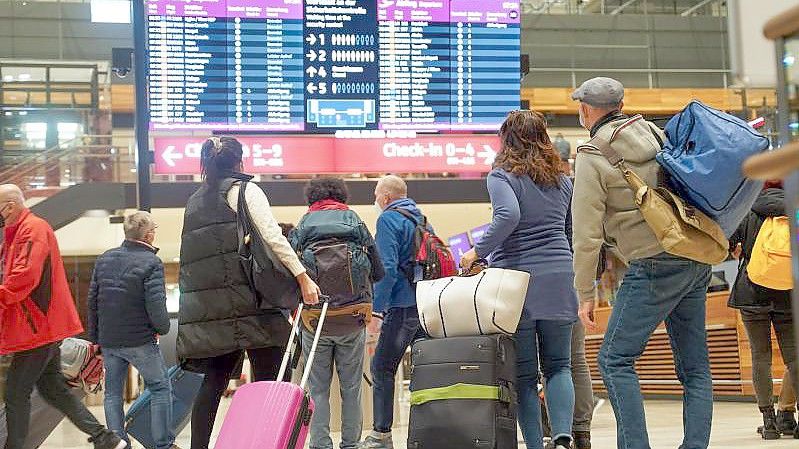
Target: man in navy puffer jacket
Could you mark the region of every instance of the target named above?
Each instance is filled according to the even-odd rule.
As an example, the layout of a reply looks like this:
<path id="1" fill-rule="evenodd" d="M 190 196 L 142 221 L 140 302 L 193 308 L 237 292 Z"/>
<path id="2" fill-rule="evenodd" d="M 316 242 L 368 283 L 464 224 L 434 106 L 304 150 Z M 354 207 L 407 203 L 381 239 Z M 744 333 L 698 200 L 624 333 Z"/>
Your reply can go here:
<path id="1" fill-rule="evenodd" d="M 153 245 L 156 227 L 151 215 L 146 212 L 138 212 L 125 218 L 124 227 L 126 239 L 120 247 L 108 251 L 97 259 L 89 291 L 89 334 L 92 341 L 99 344 L 103 350 L 106 373 L 106 384 L 104 401 L 107 424 L 119 437 L 129 441 L 124 429 L 123 402 L 123 391 L 130 364 L 139 371 L 152 395 L 151 409 L 153 438 L 156 443 L 156 449 L 171 449 L 175 438 L 171 429 L 171 386 L 157 337 L 169 333 L 170 324 L 166 304 L 163 262 L 156 256 L 157 250 Z"/>

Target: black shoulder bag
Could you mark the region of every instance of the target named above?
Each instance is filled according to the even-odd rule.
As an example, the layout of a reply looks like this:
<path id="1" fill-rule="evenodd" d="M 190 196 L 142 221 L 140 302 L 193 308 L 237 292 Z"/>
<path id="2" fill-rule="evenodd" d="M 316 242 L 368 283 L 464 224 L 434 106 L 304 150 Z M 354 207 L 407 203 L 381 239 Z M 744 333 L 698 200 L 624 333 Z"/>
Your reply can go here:
<path id="1" fill-rule="evenodd" d="M 295 278 L 283 264 L 265 241 L 253 223 L 246 201 L 245 192 L 247 181 L 241 181 L 239 190 L 237 212 L 238 253 L 241 264 L 255 298 L 256 305 L 259 309 L 270 310 L 278 309 L 287 310 L 293 310 L 298 304 L 300 296 L 299 286 Z"/>

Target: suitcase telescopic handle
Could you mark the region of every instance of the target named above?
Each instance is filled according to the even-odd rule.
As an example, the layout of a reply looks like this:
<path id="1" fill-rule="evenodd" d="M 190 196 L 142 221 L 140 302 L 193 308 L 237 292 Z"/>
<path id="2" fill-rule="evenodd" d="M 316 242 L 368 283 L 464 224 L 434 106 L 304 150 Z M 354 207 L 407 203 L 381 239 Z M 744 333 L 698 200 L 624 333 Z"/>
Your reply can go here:
<path id="1" fill-rule="evenodd" d="M 321 334 L 328 309 L 328 297 L 324 295 L 319 296 L 322 307 L 315 334 L 312 346 L 305 364 L 303 375 L 299 386 L 304 389 L 308 379 L 315 354 Z M 277 379 L 279 381 L 283 381 L 291 356 L 291 349 L 299 329 L 299 325 L 304 304 L 300 302 L 293 320 L 292 327 L 286 349 L 282 360 Z"/>

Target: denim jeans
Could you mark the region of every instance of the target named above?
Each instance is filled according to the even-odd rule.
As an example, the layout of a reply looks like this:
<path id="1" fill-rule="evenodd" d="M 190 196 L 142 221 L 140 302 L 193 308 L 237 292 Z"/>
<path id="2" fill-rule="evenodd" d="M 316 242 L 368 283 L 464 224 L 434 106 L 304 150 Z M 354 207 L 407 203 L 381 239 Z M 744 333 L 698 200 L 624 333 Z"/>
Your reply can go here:
<path id="1" fill-rule="evenodd" d="M 541 417 L 541 403 L 538 393 L 539 365 L 544 377 L 548 415 L 552 431 L 553 440 L 563 436 L 571 438 L 575 396 L 571 370 L 571 340 L 573 321 L 561 320 L 538 320 L 521 324 L 515 335 L 517 346 L 517 386 L 519 401 L 519 423 L 528 449 L 543 449 L 543 435 Z"/>
<path id="2" fill-rule="evenodd" d="M 176 439 L 172 427 L 172 404 L 171 385 L 163 357 L 158 344 L 154 342 L 139 347 L 121 348 L 103 348 L 104 364 L 106 372 L 104 405 L 107 425 L 114 432 L 130 444 L 124 425 L 123 398 L 123 392 L 130 364 L 137 369 L 144 380 L 146 388 L 151 392 L 151 429 L 157 449 L 169 449 Z"/>
<path id="3" fill-rule="evenodd" d="M 617 445 L 619 449 L 650 449 L 639 380 L 634 367 L 635 361 L 641 356 L 651 336 L 661 322 L 665 321 L 673 352 L 677 376 L 684 388 L 683 403 L 684 440 L 679 449 L 706 449 L 709 443 L 713 409 L 712 386 L 705 324 L 706 316 L 706 293 L 711 274 L 711 266 L 663 253 L 655 257 L 632 261 L 618 292 L 598 358 L 598 363 L 617 421 Z"/>
<path id="4" fill-rule="evenodd" d="M 365 330 L 361 329 L 351 334 L 343 336 L 324 336 L 320 337 L 309 376 L 308 387 L 315 406 L 310 425 L 310 449 L 333 449 L 333 442 L 330 436 L 330 391 L 334 365 L 339 378 L 341 400 L 341 449 L 355 449 L 360 440 L 362 429 L 361 389 L 363 373 L 363 364 L 365 349 Z M 303 330 L 302 337 L 303 355 L 307 361 L 314 338 L 313 333 Z"/>
<path id="5" fill-rule="evenodd" d="M 423 338 L 424 334 L 421 328 L 416 306 L 404 308 L 391 308 L 384 316 L 380 335 L 371 364 L 371 369 L 373 377 L 373 398 L 374 416 L 373 427 L 376 432 L 386 433 L 391 431 L 393 423 L 393 411 L 395 379 L 399 365 L 409 345 L 418 338 Z"/>
<path id="6" fill-rule="evenodd" d="M 54 343 L 30 350 L 13 354 L 7 377 L 5 405 L 6 413 L 7 436 L 5 449 L 23 449 L 30 428 L 31 404 L 31 397 L 34 387 L 37 387 L 41 396 L 46 402 L 60 411 L 80 430 L 93 438 L 100 438 L 109 433 L 86 408 L 78 397 L 70 392 L 61 370 L 60 344 Z"/>

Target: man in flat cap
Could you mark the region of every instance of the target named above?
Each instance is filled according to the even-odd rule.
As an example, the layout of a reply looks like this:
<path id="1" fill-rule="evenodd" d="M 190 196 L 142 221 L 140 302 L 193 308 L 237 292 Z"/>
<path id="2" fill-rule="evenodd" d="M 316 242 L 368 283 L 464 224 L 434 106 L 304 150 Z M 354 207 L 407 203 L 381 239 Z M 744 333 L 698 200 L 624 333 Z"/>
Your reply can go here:
<path id="1" fill-rule="evenodd" d="M 712 414 L 712 390 L 705 324 L 706 293 L 711 274 L 711 266 L 666 253 L 638 209 L 634 195 L 615 162 L 621 160 L 650 186 L 657 186 L 659 166 L 655 158 L 665 138 L 661 130 L 640 116 L 628 117 L 622 113 L 624 89 L 621 83 L 611 78 L 593 78 L 582 84 L 571 96 L 579 103 L 580 123 L 590 132 L 591 140 L 579 148 L 576 158 L 573 204 L 575 282 L 580 300 L 580 320 L 590 329 L 596 329 L 594 318 L 596 269 L 603 243 L 629 266 L 616 297 L 598 358 L 598 363 L 617 421 L 617 444 L 619 449 L 649 449 L 649 442 L 639 381 L 633 364 L 642 354 L 650 337 L 660 323 L 665 321 L 672 345 L 677 375 L 684 388 L 684 439 L 681 449 L 707 449 L 709 442 Z"/>

